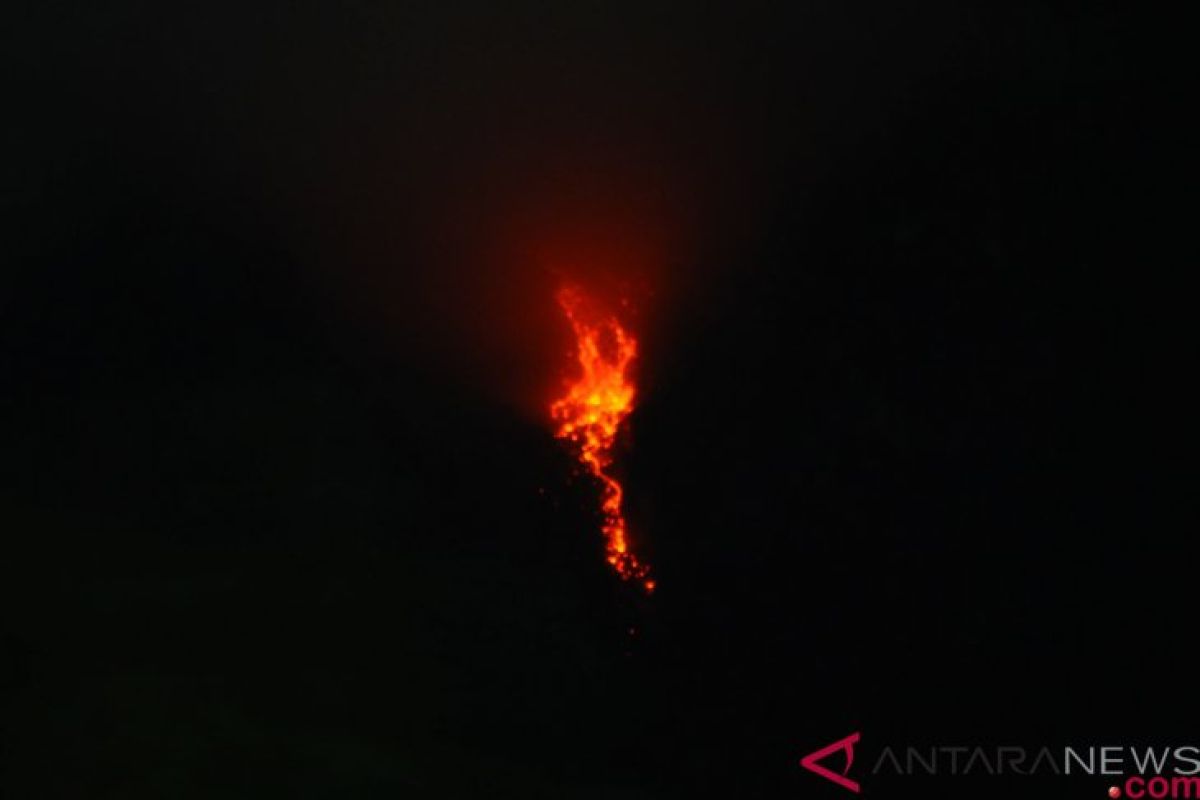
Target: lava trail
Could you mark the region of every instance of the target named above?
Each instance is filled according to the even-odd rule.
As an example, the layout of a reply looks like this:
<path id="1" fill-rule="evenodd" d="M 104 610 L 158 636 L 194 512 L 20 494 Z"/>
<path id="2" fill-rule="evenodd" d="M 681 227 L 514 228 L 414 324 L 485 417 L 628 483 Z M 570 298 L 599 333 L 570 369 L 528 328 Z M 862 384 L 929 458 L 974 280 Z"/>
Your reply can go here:
<path id="1" fill-rule="evenodd" d="M 616 439 L 622 424 L 633 408 L 636 392 L 629 367 L 637 354 L 637 341 L 612 314 L 594 314 L 578 288 L 568 287 L 558 292 L 558 301 L 575 334 L 578 375 L 566 388 L 565 394 L 551 404 L 551 416 L 557 424 L 555 436 L 568 443 L 583 468 L 599 482 L 601 526 L 605 541 L 607 561 L 622 579 L 638 582 L 648 593 L 656 586 L 648 566 L 630 551 L 627 522 L 623 510 L 623 486 L 610 471 Z"/>

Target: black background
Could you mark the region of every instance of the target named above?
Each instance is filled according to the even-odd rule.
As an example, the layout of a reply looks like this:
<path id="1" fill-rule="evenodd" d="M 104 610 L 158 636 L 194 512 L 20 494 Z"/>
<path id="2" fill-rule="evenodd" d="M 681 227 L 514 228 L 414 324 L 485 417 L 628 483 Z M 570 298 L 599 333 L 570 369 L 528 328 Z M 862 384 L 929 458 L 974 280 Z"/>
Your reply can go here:
<path id="1" fill-rule="evenodd" d="M 443 8 L 366 3 L 14 8 L 5 12 L 4 253 L 0 289 L 0 599 L 0 792 L 5 798 L 414 797 L 836 797 L 847 793 L 798 768 L 799 757 L 856 730 L 865 735 L 854 774 L 878 795 L 1102 797 L 1103 778 L 886 780 L 864 774 L 882 744 L 1195 744 L 1196 669 L 1181 647 L 1195 633 L 1194 568 L 1178 503 L 1184 484 L 1177 299 L 1167 280 L 1166 174 L 1150 168 L 1160 124 L 1135 76 L 1145 35 L 1118 5 L 808 3 L 776 9 L 583 5 Z M 615 582 L 602 562 L 590 487 L 553 441 L 539 389 L 567 368 L 547 274 L 521 265 L 506 231 L 531 219 L 584 221 L 583 250 L 612 230 L 661 260 L 645 272 L 640 399 L 621 460 L 633 529 L 661 584 L 651 599 Z M 601 285 L 639 284 L 638 267 L 603 266 L 583 276 Z"/>

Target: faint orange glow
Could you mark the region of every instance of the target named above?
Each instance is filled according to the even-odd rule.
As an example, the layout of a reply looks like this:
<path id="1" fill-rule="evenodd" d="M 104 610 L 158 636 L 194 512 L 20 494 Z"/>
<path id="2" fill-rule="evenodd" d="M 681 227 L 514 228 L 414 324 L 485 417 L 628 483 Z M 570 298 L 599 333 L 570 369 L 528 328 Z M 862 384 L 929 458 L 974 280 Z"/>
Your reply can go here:
<path id="1" fill-rule="evenodd" d="M 649 567 L 630 551 L 627 524 L 623 510 L 623 486 L 609 471 L 613 461 L 613 449 L 621 425 L 633 408 L 636 393 L 629 367 L 637 353 L 637 341 L 614 316 L 589 314 L 583 296 L 577 288 L 569 287 L 559 291 L 558 301 L 575 334 L 578 374 L 566 388 L 565 394 L 553 402 L 550 410 L 557 427 L 555 436 L 570 444 L 581 465 L 600 482 L 601 489 L 600 508 L 607 560 L 621 578 L 638 582 L 648 592 L 652 592 L 656 584 L 649 576 Z"/>

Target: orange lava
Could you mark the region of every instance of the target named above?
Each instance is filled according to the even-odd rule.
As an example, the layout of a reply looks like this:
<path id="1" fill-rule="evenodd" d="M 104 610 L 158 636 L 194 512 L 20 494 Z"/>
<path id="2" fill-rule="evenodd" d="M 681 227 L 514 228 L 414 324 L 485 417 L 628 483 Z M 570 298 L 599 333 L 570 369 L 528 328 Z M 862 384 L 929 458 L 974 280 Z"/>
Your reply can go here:
<path id="1" fill-rule="evenodd" d="M 576 339 L 578 374 L 566 389 L 566 393 L 551 404 L 551 416 L 558 426 L 554 435 L 570 444 L 582 467 L 601 484 L 600 508 L 607 560 L 621 578 L 638 582 L 648 593 L 654 590 L 656 582 L 649 577 L 649 567 L 630 551 L 627 522 L 623 513 L 623 485 L 608 471 L 613 462 L 613 449 L 621 424 L 632 410 L 636 394 L 629 366 L 637 354 L 637 340 L 611 315 L 594 316 L 587 313 L 585 299 L 576 288 L 565 288 L 558 293 L 559 304 L 570 323 Z"/>

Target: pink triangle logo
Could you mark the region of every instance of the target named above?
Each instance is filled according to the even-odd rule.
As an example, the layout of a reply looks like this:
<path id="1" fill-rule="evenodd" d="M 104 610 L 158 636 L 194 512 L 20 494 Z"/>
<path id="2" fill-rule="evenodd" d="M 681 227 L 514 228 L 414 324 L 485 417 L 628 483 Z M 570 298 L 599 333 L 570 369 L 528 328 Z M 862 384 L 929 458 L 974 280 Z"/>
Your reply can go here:
<path id="1" fill-rule="evenodd" d="M 858 782 L 846 777 L 854 760 L 854 744 L 860 740 L 860 733 L 856 732 L 849 736 L 822 748 L 802 758 L 801 766 L 855 793 L 860 793 L 860 786 Z M 817 762 L 838 751 L 845 751 L 846 763 L 840 774 L 834 772 Z"/>

